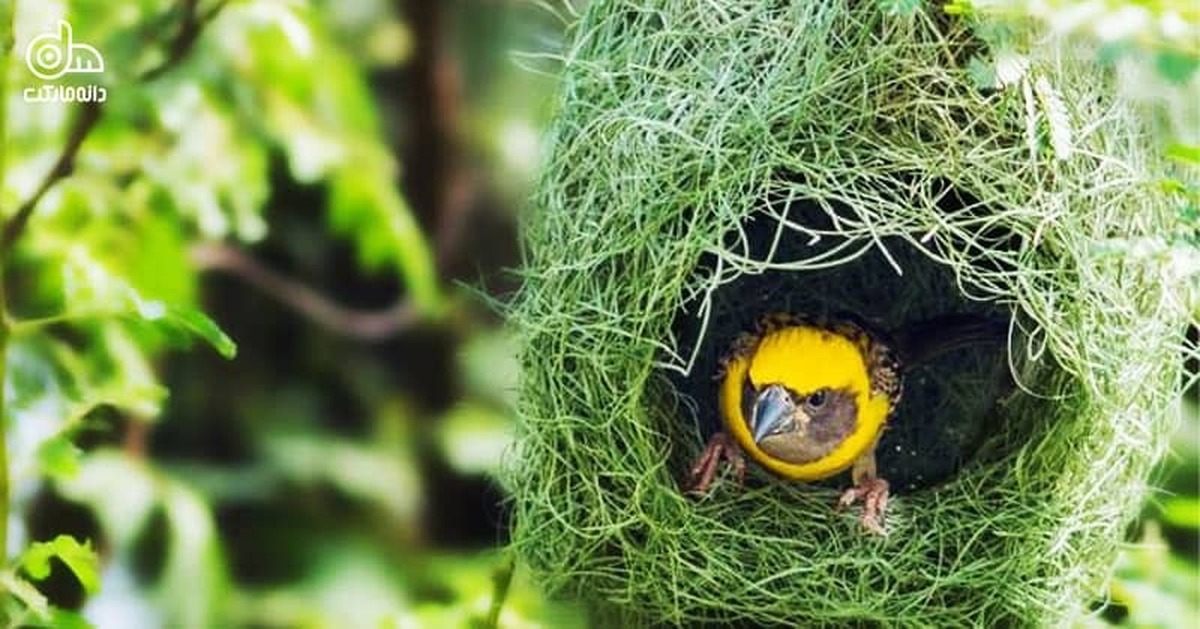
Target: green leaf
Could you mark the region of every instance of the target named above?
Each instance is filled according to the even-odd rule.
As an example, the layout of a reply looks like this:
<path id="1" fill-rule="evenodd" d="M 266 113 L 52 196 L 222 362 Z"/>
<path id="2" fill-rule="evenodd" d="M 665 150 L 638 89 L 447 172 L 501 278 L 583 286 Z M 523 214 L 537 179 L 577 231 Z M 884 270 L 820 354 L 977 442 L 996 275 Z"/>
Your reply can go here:
<path id="1" fill-rule="evenodd" d="M 415 303 L 428 312 L 436 312 L 440 307 L 440 297 L 433 257 L 427 242 L 406 201 L 396 190 L 393 182 L 394 168 L 388 157 L 380 153 L 378 147 L 364 148 L 362 158 L 357 163 L 334 174 L 331 182 L 330 221 L 334 230 L 355 240 L 361 262 L 368 268 L 391 267 L 400 272 Z"/>
<path id="2" fill-rule="evenodd" d="M 68 434 L 59 434 L 43 442 L 38 448 L 37 455 L 39 463 L 44 473 L 51 478 L 60 479 L 70 478 L 78 473 L 81 452 L 72 442 Z"/>
<path id="3" fill-rule="evenodd" d="M 1097 48 L 1096 54 L 1097 62 L 1103 66 L 1108 67 L 1113 67 L 1122 58 L 1129 54 L 1133 49 L 1132 45 L 1125 41 L 1114 41 L 1100 44 Z"/>
<path id="4" fill-rule="evenodd" d="M 456 407 L 445 415 L 438 423 L 437 436 L 442 455 L 449 465 L 461 474 L 468 475 L 494 473 L 500 468 L 504 452 L 511 446 L 514 438 L 513 420 L 501 411 L 490 409 L 480 405 L 463 404 Z"/>
<path id="5" fill-rule="evenodd" d="M 135 223 L 122 230 L 107 253 L 115 272 L 126 278 L 140 295 L 173 304 L 196 305 L 197 277 L 195 268 L 188 256 L 188 239 L 181 221 L 173 216 L 148 212 Z M 127 192 L 127 196 L 135 197 L 134 192 Z M 148 205 L 150 201 L 140 200 Z"/>
<path id="6" fill-rule="evenodd" d="M 48 542 L 36 542 L 30 545 L 20 559 L 20 564 L 27 574 L 35 580 L 43 580 L 50 575 L 50 559 L 56 557 L 71 570 L 88 594 L 92 594 L 99 590 L 98 558 L 89 541 L 81 545 L 74 537 L 67 535 L 60 535 Z"/>
<path id="7" fill-rule="evenodd" d="M 1200 166 L 1200 145 L 1189 145 L 1180 143 L 1176 143 L 1168 146 L 1165 152 L 1166 157 L 1172 160 L 1191 165 Z"/>
<path id="8" fill-rule="evenodd" d="M 1175 194 L 1186 195 L 1188 191 L 1188 187 L 1182 182 L 1176 179 L 1171 179 L 1170 178 L 1159 181 L 1159 188 L 1164 192 L 1168 194 Z"/>
<path id="9" fill-rule="evenodd" d="M 159 600 L 170 601 L 164 605 L 169 610 L 165 625 L 180 627 L 209 627 L 232 626 L 224 616 L 229 608 L 228 597 L 230 585 L 217 528 L 210 508 L 202 497 L 183 483 L 168 479 L 162 486 L 162 507 L 168 523 L 168 551 L 157 588 Z"/>
<path id="10" fill-rule="evenodd" d="M 517 357 L 519 347 L 514 336 L 505 332 L 480 332 L 465 340 L 458 353 L 459 368 L 467 391 L 472 398 L 491 401 L 507 408 L 515 408 L 520 366 Z"/>
<path id="11" fill-rule="evenodd" d="M 50 626 L 56 629 L 92 629 L 93 625 L 86 620 L 83 616 L 75 612 L 58 608 L 52 608 Z"/>
<path id="12" fill-rule="evenodd" d="M 1168 499 L 1164 502 L 1162 509 L 1162 519 L 1164 523 L 1181 528 L 1200 529 L 1200 497 L 1192 496 L 1176 496 Z"/>
<path id="13" fill-rule="evenodd" d="M 1110 595 L 1128 609 L 1130 615 L 1123 626 L 1138 627 L 1165 627 L 1180 626 L 1180 619 L 1194 616 L 1196 564 L 1190 560 L 1174 556 L 1162 535 L 1161 529 L 1156 519 L 1145 522 L 1141 539 L 1136 544 L 1123 548 L 1118 558 Z M 1184 622 L 1183 627 L 1195 624 Z"/>
<path id="14" fill-rule="evenodd" d="M 214 321 L 202 312 L 193 309 L 174 307 L 169 307 L 166 314 L 169 319 L 207 342 L 224 358 L 231 359 L 235 357 L 237 352 L 237 345 Z"/>
<path id="15" fill-rule="evenodd" d="M 82 410 L 79 417 L 99 405 L 107 404 L 123 409 L 141 418 L 150 419 L 158 416 L 169 391 L 159 383 L 144 345 L 128 328 L 115 321 L 101 323 L 99 332 L 100 338 L 99 351 L 103 352 L 103 380 L 97 379 L 91 384 L 91 390 L 80 399 Z"/>
<path id="16" fill-rule="evenodd" d="M 346 495 L 383 510 L 399 521 L 409 521 L 420 512 L 423 497 L 419 470 L 409 442 L 390 447 L 337 438 L 327 435 L 278 432 L 264 440 L 263 446 L 266 457 L 272 467 L 289 479 L 302 483 L 328 483 Z"/>
<path id="17" fill-rule="evenodd" d="M 87 253 L 80 250 L 72 252 L 65 267 L 63 284 L 65 312 L 40 320 L 18 321 L 14 328 L 17 332 L 51 322 L 75 322 L 98 319 L 130 318 L 162 327 L 167 331 L 183 331 L 205 340 L 226 359 L 236 356 L 236 344 L 208 317 L 196 309 L 152 299 L 146 299 L 126 281 Z"/>
<path id="18" fill-rule="evenodd" d="M 1187 83 L 1200 65 L 1200 57 L 1194 55 L 1172 50 L 1162 50 L 1156 56 L 1156 66 L 1159 74 L 1177 85 L 1182 85 Z"/>
<path id="19" fill-rule="evenodd" d="M 974 8 L 970 0 L 950 0 L 944 4 L 943 9 L 947 15 L 962 16 L 968 16 L 974 14 Z"/>

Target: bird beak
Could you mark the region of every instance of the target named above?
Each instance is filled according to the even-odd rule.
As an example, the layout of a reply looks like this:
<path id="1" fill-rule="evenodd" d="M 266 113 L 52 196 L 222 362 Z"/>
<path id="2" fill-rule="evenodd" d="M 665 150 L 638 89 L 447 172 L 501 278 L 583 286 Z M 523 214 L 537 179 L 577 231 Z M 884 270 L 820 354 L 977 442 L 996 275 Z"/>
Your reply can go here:
<path id="1" fill-rule="evenodd" d="M 760 443 L 767 437 L 786 430 L 792 422 L 792 414 L 794 405 L 790 395 L 785 388 L 776 384 L 767 387 L 760 392 L 754 404 L 751 426 L 755 443 Z"/>

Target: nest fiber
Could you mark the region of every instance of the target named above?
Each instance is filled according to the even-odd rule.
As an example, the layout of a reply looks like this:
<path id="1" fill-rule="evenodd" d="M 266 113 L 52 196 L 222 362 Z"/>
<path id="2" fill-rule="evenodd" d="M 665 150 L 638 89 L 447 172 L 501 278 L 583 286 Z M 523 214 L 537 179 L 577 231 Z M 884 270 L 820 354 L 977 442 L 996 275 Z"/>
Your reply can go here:
<path id="1" fill-rule="evenodd" d="M 1187 317 L 1156 262 L 1112 254 L 1114 244 L 1169 232 L 1174 215 L 1155 182 L 1148 131 L 1108 87 L 1110 78 L 1086 56 L 1044 44 L 980 85 L 997 54 L 982 28 L 941 14 L 940 3 L 909 15 L 888 15 L 874 1 L 750 1 L 596 0 L 575 26 L 545 173 L 526 221 L 525 285 L 510 314 L 523 342 L 519 409 L 522 431 L 504 479 L 513 501 L 513 547 L 545 587 L 637 624 L 717 622 L 800 625 L 899 624 L 930 626 L 1055 624 L 1082 613 L 1100 596 L 1121 535 L 1143 496 L 1145 478 L 1172 427 L 1180 377 L 1179 337 Z M 1014 322 L 1008 351 L 989 349 L 1015 387 L 992 388 L 950 383 L 908 406 L 898 424 L 946 414 L 942 398 L 977 398 L 961 419 L 982 426 L 979 445 L 960 450 L 961 465 L 935 482 L 909 484 L 891 503 L 886 539 L 863 534 L 853 513 L 832 511 L 837 489 L 761 478 L 742 492 L 726 477 L 701 501 L 683 496 L 679 485 L 711 426 L 709 402 L 679 383 L 704 380 L 728 339 L 729 321 L 748 321 L 781 302 L 789 307 L 857 310 L 887 326 L 941 312 L 1000 312 Z M 724 291 L 756 281 L 755 299 Z M 994 372 L 986 359 L 976 374 Z"/>

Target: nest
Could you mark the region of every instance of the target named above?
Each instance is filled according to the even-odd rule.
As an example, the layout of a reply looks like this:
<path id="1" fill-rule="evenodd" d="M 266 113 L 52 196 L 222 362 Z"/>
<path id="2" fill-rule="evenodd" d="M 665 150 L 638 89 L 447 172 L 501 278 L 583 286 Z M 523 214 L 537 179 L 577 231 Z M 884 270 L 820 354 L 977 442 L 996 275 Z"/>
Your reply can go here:
<path id="1" fill-rule="evenodd" d="M 1179 342 L 1187 317 L 1158 266 L 1106 254 L 1112 238 L 1154 237 L 1169 230 L 1175 215 L 1157 185 L 1145 127 L 1109 89 L 1109 77 L 1085 56 L 1042 45 L 1007 88 L 981 90 L 971 66 L 992 54 L 975 27 L 929 8 L 906 16 L 887 15 L 874 2 L 747 0 L 720 3 L 599 0 L 583 15 L 568 53 L 549 159 L 524 227 L 527 251 L 523 288 L 510 314 L 521 337 L 520 437 L 503 477 L 513 504 L 512 546 L 544 586 L 628 623 L 744 622 L 787 625 L 904 624 L 927 626 L 1052 624 L 1081 613 L 1099 596 L 1122 534 L 1144 495 L 1145 480 L 1173 425 L 1180 384 Z M 716 362 L 736 334 L 767 310 L 854 311 L 886 328 L 944 313 L 966 312 L 1011 319 L 1009 346 L 971 349 L 909 379 L 910 394 L 881 448 L 881 465 L 897 490 L 888 514 L 886 539 L 863 534 L 854 515 L 831 509 L 843 479 L 815 486 L 761 478 L 742 491 L 726 478 L 702 501 L 683 496 L 679 484 L 714 424 Z"/>

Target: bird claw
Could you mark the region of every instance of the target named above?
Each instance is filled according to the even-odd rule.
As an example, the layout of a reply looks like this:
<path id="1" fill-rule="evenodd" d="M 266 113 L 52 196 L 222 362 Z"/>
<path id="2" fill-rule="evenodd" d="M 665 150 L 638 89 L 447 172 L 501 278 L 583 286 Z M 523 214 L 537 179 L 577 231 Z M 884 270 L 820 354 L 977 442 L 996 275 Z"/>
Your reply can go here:
<path id="1" fill-rule="evenodd" d="M 740 450 L 729 435 L 723 432 L 718 432 L 711 437 L 704 450 L 689 471 L 689 481 L 686 493 L 695 496 L 701 496 L 705 494 L 715 478 L 716 472 L 722 460 L 727 461 L 733 468 L 740 488 L 744 484 L 745 472 L 745 463 Z"/>
<path id="2" fill-rule="evenodd" d="M 856 502 L 861 498 L 863 502 L 863 513 L 861 519 L 862 524 L 869 532 L 882 536 L 886 536 L 886 531 L 883 525 L 883 518 L 887 508 L 889 487 L 886 480 L 879 478 L 872 478 L 863 481 L 856 486 L 846 489 L 838 500 L 837 509 L 842 510 Z"/>

